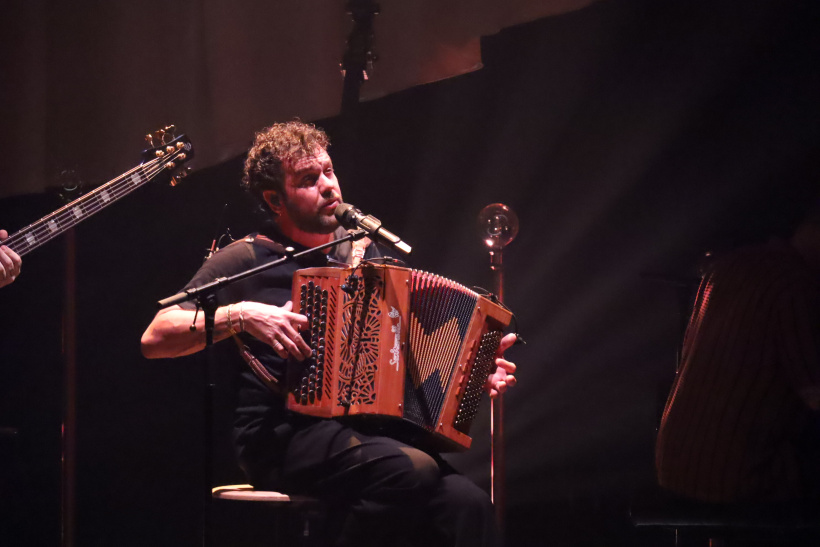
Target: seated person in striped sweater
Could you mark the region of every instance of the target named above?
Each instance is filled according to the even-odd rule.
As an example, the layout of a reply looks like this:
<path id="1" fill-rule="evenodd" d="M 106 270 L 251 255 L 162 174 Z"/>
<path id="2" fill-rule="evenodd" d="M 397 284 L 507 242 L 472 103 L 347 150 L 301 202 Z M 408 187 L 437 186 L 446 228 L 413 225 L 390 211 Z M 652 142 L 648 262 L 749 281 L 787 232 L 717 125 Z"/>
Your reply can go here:
<path id="1" fill-rule="evenodd" d="M 820 431 L 817 418 L 820 407 L 820 202 L 805 217 L 790 239 L 741 248 L 716 260 L 702 280 L 685 337 L 678 371 L 664 411 L 656 444 L 656 465 L 660 487 L 674 494 L 697 501 L 719 503 L 773 503 L 819 499 Z"/>

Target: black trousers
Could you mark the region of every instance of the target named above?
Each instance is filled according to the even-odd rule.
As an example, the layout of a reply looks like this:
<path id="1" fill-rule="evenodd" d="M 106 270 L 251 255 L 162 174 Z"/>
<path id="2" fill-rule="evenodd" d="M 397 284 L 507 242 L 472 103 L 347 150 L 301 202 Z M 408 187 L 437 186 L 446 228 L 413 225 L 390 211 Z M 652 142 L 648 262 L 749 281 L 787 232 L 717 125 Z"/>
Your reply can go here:
<path id="1" fill-rule="evenodd" d="M 442 459 L 387 437 L 364 434 L 333 420 L 322 420 L 295 429 L 289 436 L 276 469 L 254 469 L 250 480 L 258 487 L 279 489 L 287 493 L 310 495 L 325 501 L 333 508 L 329 526 L 333 546 L 391 545 L 400 537 L 415 545 L 459 547 L 495 547 L 501 543 L 495 524 L 494 511 L 488 495 L 471 481 L 456 472 Z"/>

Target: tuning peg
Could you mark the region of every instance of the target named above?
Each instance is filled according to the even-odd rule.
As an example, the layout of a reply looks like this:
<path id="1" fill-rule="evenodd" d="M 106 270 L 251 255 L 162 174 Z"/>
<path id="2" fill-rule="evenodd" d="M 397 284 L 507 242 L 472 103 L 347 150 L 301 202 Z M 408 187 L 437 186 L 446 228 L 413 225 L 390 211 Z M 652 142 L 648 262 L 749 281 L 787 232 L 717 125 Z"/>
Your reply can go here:
<path id="1" fill-rule="evenodd" d="M 191 171 L 191 167 L 186 167 L 186 168 L 173 175 L 172 175 L 171 179 L 170 184 L 173 187 L 177 185 L 181 182 L 181 179 L 186 178 Z"/>
<path id="2" fill-rule="evenodd" d="M 161 144 L 165 145 L 172 141 L 175 137 L 175 133 L 176 129 L 174 125 L 170 125 L 165 127 L 162 131 L 163 131 L 162 139 Z"/>
<path id="3" fill-rule="evenodd" d="M 154 148 L 154 144 L 153 135 L 149 133 L 144 138 L 150 148 Z"/>

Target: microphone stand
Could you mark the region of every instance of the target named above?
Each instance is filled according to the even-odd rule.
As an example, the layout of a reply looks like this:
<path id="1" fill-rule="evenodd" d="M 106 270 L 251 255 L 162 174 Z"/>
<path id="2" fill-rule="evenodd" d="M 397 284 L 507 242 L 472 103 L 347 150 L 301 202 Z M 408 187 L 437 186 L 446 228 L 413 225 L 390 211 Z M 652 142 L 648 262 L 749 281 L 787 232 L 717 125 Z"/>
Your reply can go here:
<path id="1" fill-rule="evenodd" d="M 494 203 L 483 208 L 478 219 L 480 233 L 489 253 L 494 293 L 500 302 L 503 302 L 503 249 L 517 236 L 519 224 L 517 216 L 513 210 L 501 203 Z M 506 470 L 504 432 L 504 412 L 503 395 L 499 394 L 490 403 L 490 421 L 491 453 L 490 472 L 491 476 L 490 495 L 495 508 L 497 525 L 501 534 L 505 533 L 506 515 Z"/>
<path id="2" fill-rule="evenodd" d="M 192 288 L 157 302 L 158 308 L 163 309 L 176 304 L 196 300 L 198 307 L 202 309 L 205 320 L 205 365 L 204 421 L 204 455 L 202 485 L 202 546 L 208 547 L 212 545 L 212 530 L 211 507 L 212 500 L 211 485 L 213 469 L 213 440 L 214 400 L 216 369 L 216 362 L 213 337 L 215 325 L 215 316 L 218 306 L 216 294 L 219 290 L 236 282 L 266 270 L 292 262 L 302 257 L 313 254 L 346 241 L 356 241 L 364 238 L 368 233 L 361 229 L 350 232 L 345 236 L 328 243 L 296 253 L 291 247 L 287 247 L 285 257 L 263 264 L 228 277 L 222 277 L 199 287 Z"/>

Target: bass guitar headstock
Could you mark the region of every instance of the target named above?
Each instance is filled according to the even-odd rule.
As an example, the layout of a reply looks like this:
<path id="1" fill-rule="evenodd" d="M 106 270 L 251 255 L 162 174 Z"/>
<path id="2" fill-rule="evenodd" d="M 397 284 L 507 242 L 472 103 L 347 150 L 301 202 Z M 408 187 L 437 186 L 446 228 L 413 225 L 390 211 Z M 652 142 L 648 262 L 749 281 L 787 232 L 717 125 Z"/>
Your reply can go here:
<path id="1" fill-rule="evenodd" d="M 171 125 L 146 135 L 145 139 L 149 146 L 143 153 L 144 163 L 155 162 L 158 167 L 168 171 L 170 178 L 170 184 L 174 186 L 189 173 L 190 168 L 183 165 L 194 157 L 194 152 L 191 142 L 185 135 L 175 136 L 176 127 Z"/>

